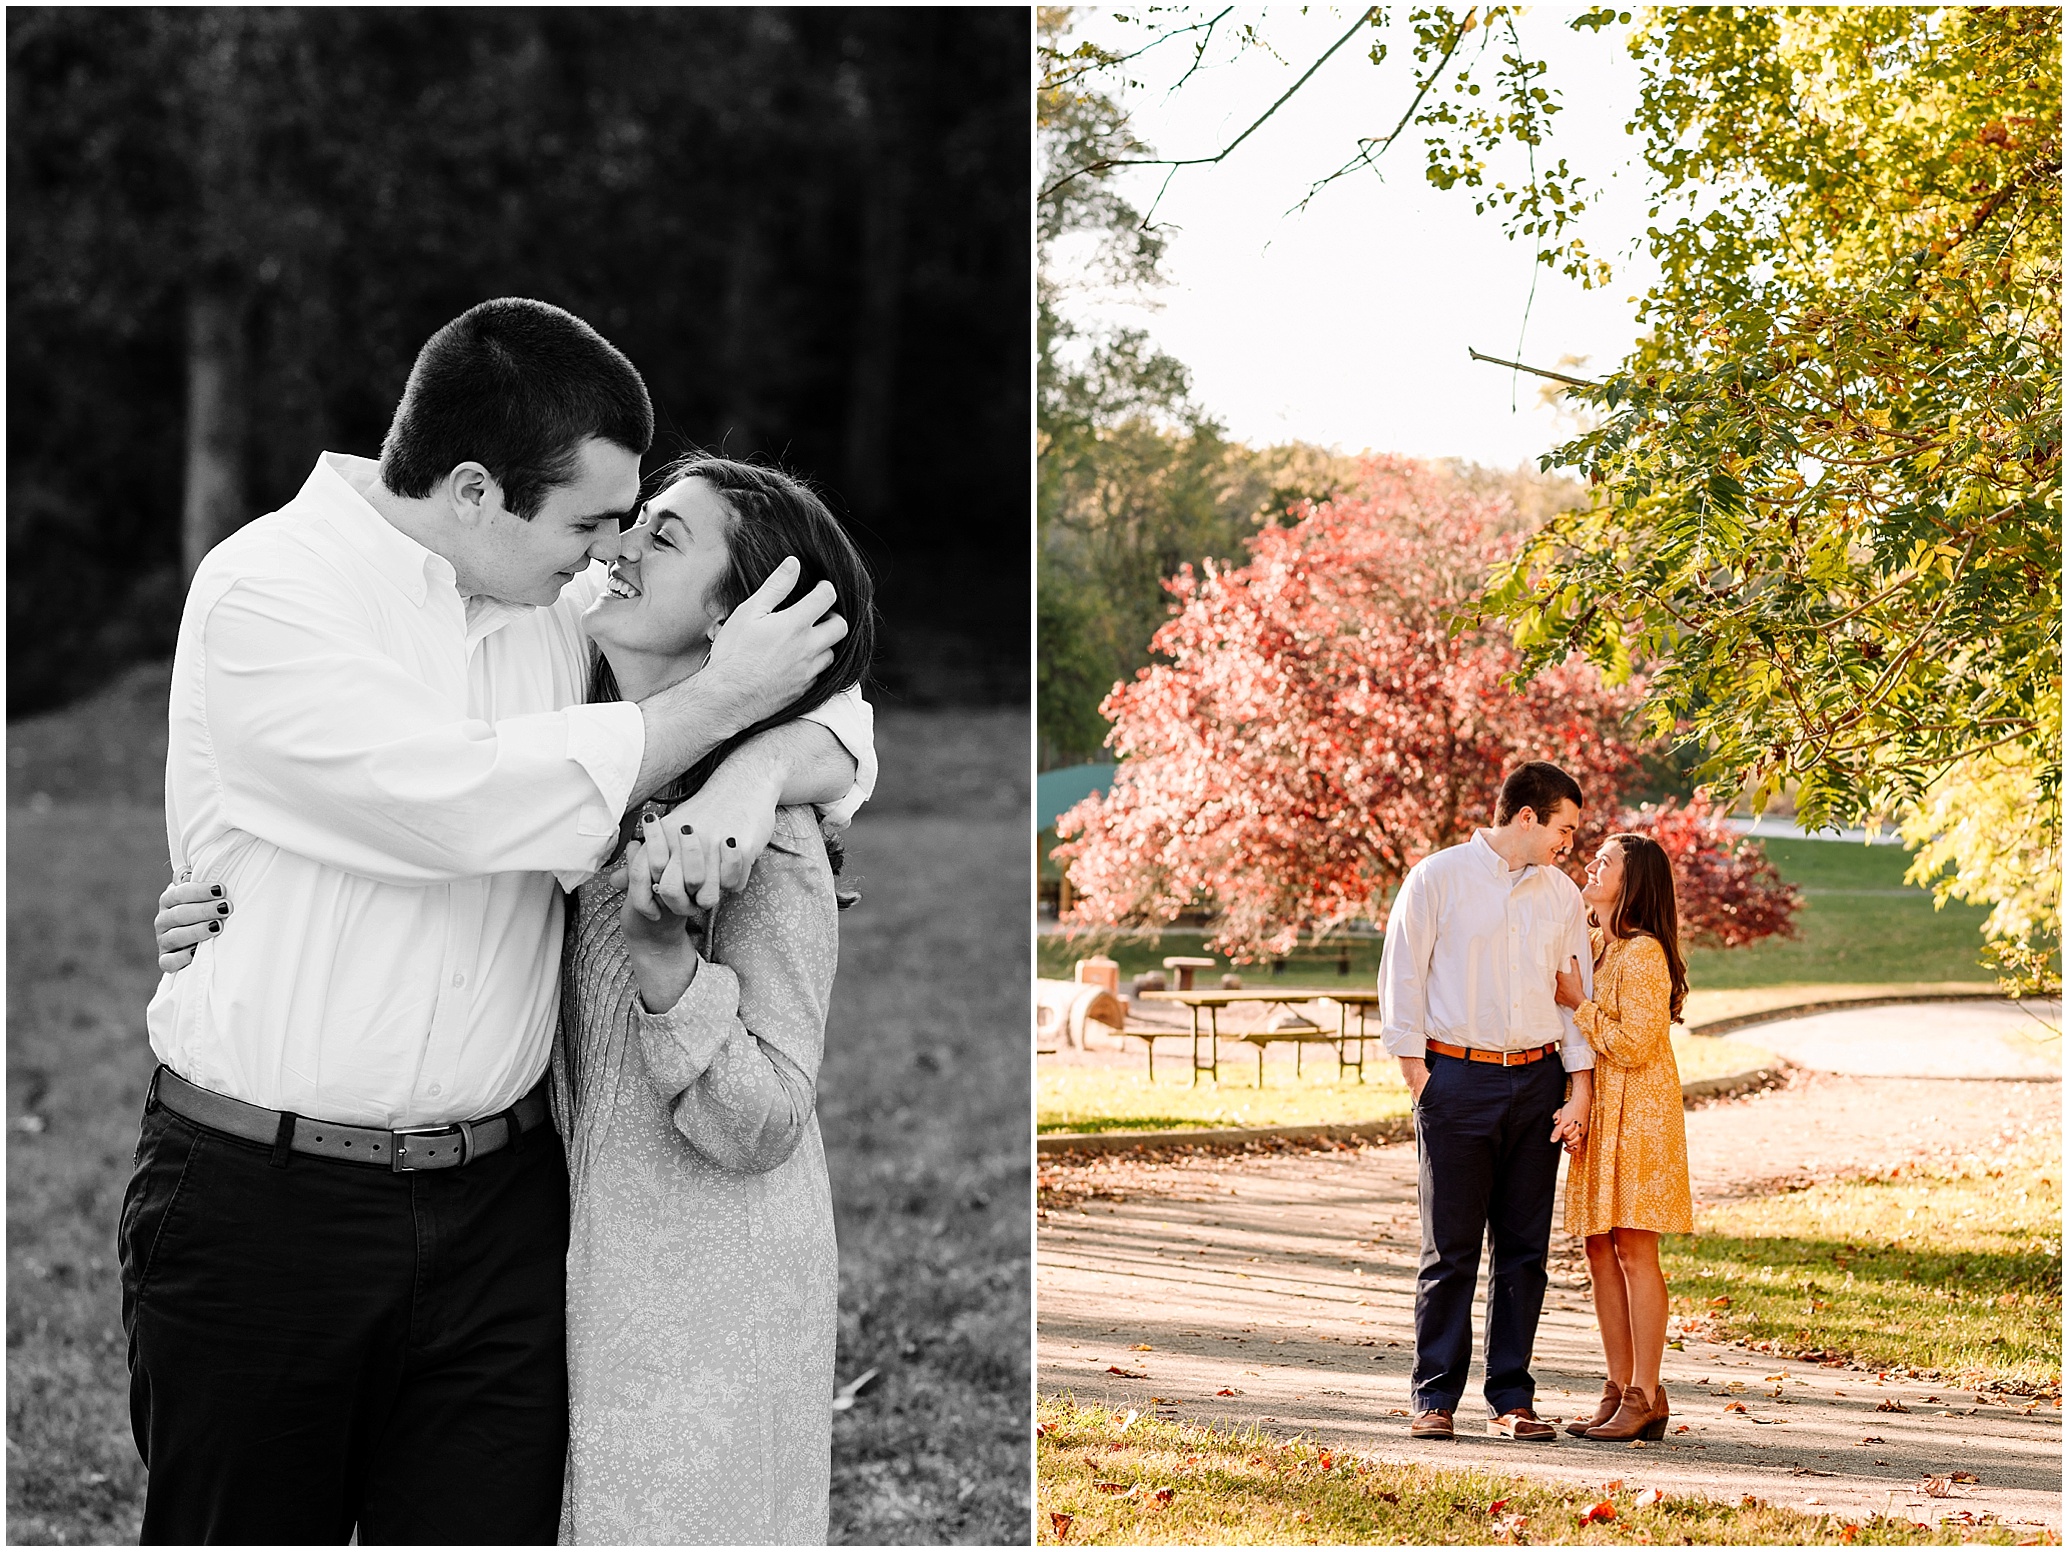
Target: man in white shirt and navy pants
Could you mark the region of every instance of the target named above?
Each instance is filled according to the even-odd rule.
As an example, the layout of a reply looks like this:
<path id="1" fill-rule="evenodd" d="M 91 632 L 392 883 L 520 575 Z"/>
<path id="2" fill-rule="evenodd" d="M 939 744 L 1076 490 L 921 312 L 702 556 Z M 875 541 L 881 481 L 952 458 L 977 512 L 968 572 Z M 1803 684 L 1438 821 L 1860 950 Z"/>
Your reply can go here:
<path id="1" fill-rule="evenodd" d="M 654 415 L 632 364 L 579 319 L 541 303 L 504 298 L 470 310 L 423 346 L 376 464 L 325 453 L 294 501 L 222 542 L 197 569 L 182 621 L 172 681 L 166 815 L 173 862 L 238 904 L 238 923 L 162 984 L 148 1018 L 158 1059 L 119 1232 L 135 1438 L 149 1470 L 144 1542 L 552 1543 L 556 1538 L 567 1424 L 564 1324 L 567 1176 L 542 1089 L 555 1023 L 562 920 L 556 874 L 571 881 L 605 864 L 622 813 L 739 730 L 793 703 L 845 633 L 824 587 L 778 611 L 797 574 L 790 563 L 726 625 L 704 670 L 641 704 L 583 705 L 588 652 L 579 624 L 636 498 Z M 866 704 L 849 696 L 742 746 L 691 804 L 754 849 L 778 803 L 827 802 L 842 819 L 866 796 L 875 768 Z"/>
<path id="2" fill-rule="evenodd" d="M 1500 788 L 1494 826 L 1422 860 L 1408 873 L 1388 917 L 1380 975 L 1383 1045 L 1398 1060 L 1414 1099 L 1422 1246 L 1416 1296 L 1412 1434 L 1421 1438 L 1450 1438 L 1472 1359 L 1471 1314 L 1483 1244 L 1491 1234 L 1493 1255 L 1488 1301 L 1484 1390 L 1491 1434 L 1520 1439 L 1555 1440 L 1555 1428 L 1536 1417 L 1530 1362 L 1547 1282 L 1546 1264 L 1561 1140 L 1583 1138 L 1591 1102 L 1593 1052 L 1554 998 L 1557 970 L 1576 957 L 1591 993 L 1591 956 L 1580 890 L 1556 865 L 1571 851 L 1583 799 L 1577 783 L 1555 765 L 1537 760 L 1509 774 Z"/>

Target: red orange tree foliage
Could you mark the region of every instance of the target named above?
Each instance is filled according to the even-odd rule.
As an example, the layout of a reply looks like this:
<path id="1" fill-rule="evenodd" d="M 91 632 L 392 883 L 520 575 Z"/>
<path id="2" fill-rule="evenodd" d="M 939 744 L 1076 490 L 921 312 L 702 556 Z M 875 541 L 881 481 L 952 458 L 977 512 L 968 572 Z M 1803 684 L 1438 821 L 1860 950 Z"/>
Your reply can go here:
<path id="1" fill-rule="evenodd" d="M 1693 801 L 1682 807 L 1675 799 L 1623 812 L 1617 828 L 1650 836 L 1665 850 L 1674 872 L 1683 944 L 1732 948 L 1772 935 L 1795 937 L 1794 915 L 1802 900 L 1795 887 L 1782 881 L 1760 844 L 1734 832 L 1725 821 L 1725 811 L 1713 805 L 1705 792 L 1698 791 Z"/>
<path id="2" fill-rule="evenodd" d="M 1490 568 L 1513 551 L 1519 528 L 1505 500 L 1473 494 L 1445 472 L 1403 458 L 1370 458 L 1351 496 L 1293 509 L 1294 523 L 1258 535 L 1247 566 L 1184 571 L 1170 583 L 1177 607 L 1152 644 L 1163 659 L 1113 691 L 1102 706 L 1120 764 L 1112 790 L 1063 815 L 1056 853 L 1081 897 L 1066 922 L 1085 927 L 1157 926 L 1202 901 L 1219 909 L 1209 946 L 1240 960 L 1286 951 L 1301 937 L 1362 917 L 1382 925 L 1390 896 L 1412 863 L 1487 824 L 1502 774 L 1527 758 L 1551 759 L 1576 777 L 1589 799 L 1571 867 L 1575 877 L 1603 834 L 1622 827 L 1656 835 L 1674 860 L 1687 941 L 1731 945 L 1788 930 L 1796 901 L 1756 845 L 1737 836 L 1706 803 L 1626 811 L 1616 801 L 1642 753 L 1627 715 L 1644 692 L 1641 679 L 1613 688 L 1577 659 L 1512 690 L 1518 658 L 1506 635 L 1451 626 Z"/>
<path id="3" fill-rule="evenodd" d="M 1211 947 L 1241 960 L 1288 949 L 1300 937 L 1361 917 L 1383 923 L 1386 901 L 1412 863 L 1486 825 L 1502 774 L 1526 758 L 1550 759 L 1575 776 L 1589 797 L 1582 848 L 1608 830 L 1640 752 L 1625 721 L 1643 686 L 1606 687 L 1595 670 L 1576 661 L 1513 691 L 1505 682 L 1520 662 L 1505 635 L 1476 629 L 1453 635 L 1452 620 L 1494 564 L 1513 552 L 1518 526 L 1505 501 L 1471 493 L 1445 472 L 1402 458 L 1372 458 L 1352 495 L 1292 510 L 1293 523 L 1257 535 L 1248 565 L 1185 570 L 1169 584 L 1177 605 L 1151 645 L 1162 658 L 1103 702 L 1120 766 L 1111 792 L 1074 807 L 1058 824 L 1066 842 L 1055 851 L 1081 898 L 1066 920 L 1084 926 L 1160 925 L 1203 898 L 1219 909 Z"/>

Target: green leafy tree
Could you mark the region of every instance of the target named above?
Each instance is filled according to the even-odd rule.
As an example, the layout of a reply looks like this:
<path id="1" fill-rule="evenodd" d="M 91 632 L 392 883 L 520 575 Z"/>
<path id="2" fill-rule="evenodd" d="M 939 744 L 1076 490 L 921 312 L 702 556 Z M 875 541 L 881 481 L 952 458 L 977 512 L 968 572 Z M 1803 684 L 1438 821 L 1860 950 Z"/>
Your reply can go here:
<path id="1" fill-rule="evenodd" d="M 1649 246 L 1663 277 L 1642 303 L 1649 334 L 1613 377 L 1571 388 L 1599 423 L 1545 461 L 1585 472 L 1597 500 L 1541 531 L 1485 594 L 1536 672 L 1580 650 L 1614 677 L 1646 667 L 1653 725 L 1703 749 L 1699 778 L 1760 805 L 1787 788 L 1808 824 L 1906 815 L 1921 880 L 1948 868 L 1940 893 L 1999 905 L 1988 931 L 2025 985 L 2057 980 L 2058 890 L 2023 870 L 2058 871 L 2060 744 L 2060 18 L 2054 9 L 1844 7 L 1657 11 L 1632 38 L 1645 80 L 1636 122 L 1656 186 Z"/>

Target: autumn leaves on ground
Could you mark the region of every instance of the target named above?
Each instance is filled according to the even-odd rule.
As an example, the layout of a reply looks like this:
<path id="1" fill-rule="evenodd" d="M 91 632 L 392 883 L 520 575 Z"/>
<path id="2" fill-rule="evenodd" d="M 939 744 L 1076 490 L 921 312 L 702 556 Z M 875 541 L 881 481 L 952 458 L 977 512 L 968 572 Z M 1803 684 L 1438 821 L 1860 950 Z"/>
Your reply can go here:
<path id="1" fill-rule="evenodd" d="M 832 1539 L 859 1543 L 1008 1543 L 1025 1537 L 1028 1284 L 1024 971 L 998 945 L 1023 940 L 1025 733 L 1021 714 L 972 712 L 881 717 L 882 795 L 855 824 L 849 862 L 865 900 L 843 919 L 843 953 L 820 1092 L 841 1253 L 839 1379 L 880 1371 L 835 1422 Z M 8 1527 L 11 1541 L 79 1544 L 135 1541 L 144 1474 L 131 1441 L 113 1236 L 151 1060 L 141 1019 L 154 979 L 149 920 L 166 872 L 161 812 L 164 676 L 147 670 L 73 711 L 9 728 Z M 133 730 L 156 726 L 156 752 Z"/>
<path id="2" fill-rule="evenodd" d="M 1614 1476 L 1587 1490 L 1477 1470 L 1450 1470 L 1339 1453 L 1311 1440 L 1169 1422 L 1051 1399 L 1038 1408 L 1037 1457 L 1042 1488 L 1036 1538 L 1043 1544 L 1435 1545 L 1456 1543 L 1890 1545 L 2059 1542 L 1997 1525 L 1966 1527 L 1949 1518 L 1935 1527 L 1896 1514 L 1847 1519 L 1751 1501 L 1729 1504 L 1666 1494 Z"/>

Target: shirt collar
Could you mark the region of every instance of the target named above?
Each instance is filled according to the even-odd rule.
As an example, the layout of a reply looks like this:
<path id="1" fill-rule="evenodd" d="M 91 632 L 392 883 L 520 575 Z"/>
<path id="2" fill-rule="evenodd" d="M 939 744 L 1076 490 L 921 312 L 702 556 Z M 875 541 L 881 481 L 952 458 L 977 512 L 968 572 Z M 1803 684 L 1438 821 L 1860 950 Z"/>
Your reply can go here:
<path id="1" fill-rule="evenodd" d="M 397 529 L 364 496 L 378 479 L 378 464 L 374 460 L 353 455 L 327 452 L 321 454 L 297 500 L 306 503 L 340 532 L 369 563 L 408 596 L 413 605 L 422 607 L 432 584 L 454 590 L 457 577 L 449 561 Z"/>
<path id="2" fill-rule="evenodd" d="M 1474 832 L 1473 843 L 1487 868 L 1502 881 L 1511 885 L 1518 885 L 1532 876 L 1537 869 L 1536 864 L 1526 864 L 1519 872 L 1510 868 L 1509 863 L 1492 847 L 1487 829 L 1479 829 Z"/>

